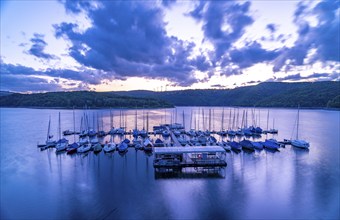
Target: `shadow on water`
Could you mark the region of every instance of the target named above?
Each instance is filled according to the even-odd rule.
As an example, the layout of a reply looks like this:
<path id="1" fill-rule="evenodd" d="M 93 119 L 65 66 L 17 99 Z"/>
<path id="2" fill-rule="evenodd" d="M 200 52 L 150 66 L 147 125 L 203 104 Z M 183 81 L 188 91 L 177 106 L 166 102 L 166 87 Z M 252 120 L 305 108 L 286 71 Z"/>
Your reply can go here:
<path id="1" fill-rule="evenodd" d="M 241 150 L 235 149 L 231 149 L 231 151 L 237 154 L 238 154 L 242 151 Z"/>
<path id="2" fill-rule="evenodd" d="M 271 153 L 278 153 L 281 151 L 278 149 L 274 149 L 264 148 L 265 151 Z"/>
<path id="3" fill-rule="evenodd" d="M 198 179 L 203 178 L 220 179 L 224 179 L 226 175 L 226 169 L 222 167 L 217 168 L 207 169 L 200 168 L 194 167 L 196 168 L 185 168 L 176 170 L 172 169 L 173 170 L 163 169 L 155 169 L 154 176 L 156 180 L 159 179 Z"/>
<path id="4" fill-rule="evenodd" d="M 299 148 L 295 147 L 292 146 L 291 148 L 294 152 L 294 153 L 298 155 L 302 155 L 309 154 L 309 150 L 310 151 L 307 147 L 307 149 L 303 148 Z"/>

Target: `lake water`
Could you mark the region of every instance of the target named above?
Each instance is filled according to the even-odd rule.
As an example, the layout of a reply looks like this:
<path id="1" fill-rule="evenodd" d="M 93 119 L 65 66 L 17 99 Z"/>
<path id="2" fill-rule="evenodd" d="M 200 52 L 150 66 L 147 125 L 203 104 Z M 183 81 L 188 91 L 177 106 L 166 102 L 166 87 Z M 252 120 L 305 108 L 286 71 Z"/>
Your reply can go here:
<path id="1" fill-rule="evenodd" d="M 40 151 L 36 146 L 38 142 L 43 143 L 46 137 L 49 116 L 51 116 L 52 133 L 57 139 L 58 112 L 61 111 L 61 122 L 62 130 L 73 129 L 73 110 L 25 109 L 1 108 L 1 149 L 1 219 L 165 219 L 265 219 L 339 219 L 339 192 L 339 111 L 311 110 L 301 110 L 299 136 L 310 142 L 310 150 L 306 151 L 287 146 L 274 153 L 263 150 L 252 153 L 227 153 L 227 165 L 221 178 L 210 178 L 199 174 L 183 175 L 179 177 L 160 178 L 154 174 L 153 156 L 147 156 L 143 151 L 136 151 L 132 148 L 123 156 L 116 152 L 107 155 L 102 152 L 98 154 L 79 155 L 55 154 L 55 149 Z M 193 128 L 210 129 L 221 130 L 222 108 L 179 107 L 175 110 L 170 109 L 138 110 L 138 127 L 143 128 L 143 113 L 149 115 L 149 128 L 160 123 L 183 122 L 183 114 L 186 129 Z M 296 109 L 270 109 L 269 129 L 275 117 L 275 127 L 280 131 L 275 139 L 292 138 L 297 113 Z M 114 126 L 125 125 L 131 130 L 135 125 L 135 110 L 114 110 Z M 91 122 L 93 115 L 103 118 L 104 129 L 108 132 L 110 125 L 110 110 L 89 110 L 88 114 Z M 256 122 L 264 128 L 267 126 L 267 109 L 256 109 Z M 230 117 L 230 109 L 225 107 L 224 128 L 229 128 L 228 122 L 233 121 L 234 108 Z M 83 110 L 76 110 L 76 130 L 79 130 L 80 120 Z M 248 125 L 252 121 L 251 116 L 251 109 L 248 109 Z M 239 123 L 244 109 L 239 108 L 235 113 L 239 112 Z M 71 144 L 74 136 L 69 136 Z M 121 113 L 126 116 L 120 117 Z"/>

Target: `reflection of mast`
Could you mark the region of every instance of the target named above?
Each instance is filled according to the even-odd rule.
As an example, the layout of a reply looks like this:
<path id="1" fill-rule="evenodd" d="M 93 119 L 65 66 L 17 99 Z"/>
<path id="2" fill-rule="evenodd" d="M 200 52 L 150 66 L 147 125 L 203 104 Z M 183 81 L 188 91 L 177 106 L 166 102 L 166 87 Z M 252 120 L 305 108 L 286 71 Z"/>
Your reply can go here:
<path id="1" fill-rule="evenodd" d="M 137 109 L 135 112 L 135 128 L 137 131 Z"/>
<path id="2" fill-rule="evenodd" d="M 199 107 L 198 112 L 197 118 L 198 124 L 197 129 L 200 130 L 200 116 L 199 118 L 200 114 L 200 109 Z"/>
<path id="3" fill-rule="evenodd" d="M 232 109 L 230 108 L 229 122 L 229 130 L 231 130 L 231 126 L 232 122 L 231 121 Z"/>
<path id="4" fill-rule="evenodd" d="M 214 127 L 215 129 L 214 124 L 214 117 L 215 119 L 214 114 L 214 108 L 212 111 L 212 117 L 213 121 L 212 126 L 213 130 L 215 130 Z"/>
<path id="5" fill-rule="evenodd" d="M 73 130 L 74 142 L 76 142 L 75 133 L 76 133 L 75 128 L 75 115 L 74 106 L 73 109 L 73 128 L 74 126 Z"/>
<path id="6" fill-rule="evenodd" d="M 193 120 L 193 110 L 191 109 L 190 123 L 190 128 L 189 129 L 193 128 L 192 124 Z M 183 111 L 184 111 L 184 110 L 183 109 Z"/>
<path id="7" fill-rule="evenodd" d="M 202 130 L 205 130 L 205 126 L 206 128 L 205 123 L 204 110 L 202 107 Z"/>

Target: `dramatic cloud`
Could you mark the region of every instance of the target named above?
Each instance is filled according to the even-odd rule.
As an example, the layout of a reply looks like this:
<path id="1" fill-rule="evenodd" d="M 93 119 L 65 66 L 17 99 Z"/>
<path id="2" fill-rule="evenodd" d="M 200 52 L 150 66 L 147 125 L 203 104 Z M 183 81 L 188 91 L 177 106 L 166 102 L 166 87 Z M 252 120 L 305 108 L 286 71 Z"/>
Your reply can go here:
<path id="1" fill-rule="evenodd" d="M 301 74 L 299 73 L 295 74 L 289 75 L 288 76 L 280 78 L 276 78 L 275 81 L 299 81 L 308 79 L 312 79 L 316 81 L 335 80 L 333 79 L 339 78 L 339 74 L 340 73 L 331 73 L 333 74 L 325 73 L 314 73 L 310 75 L 306 76 L 301 76 Z M 337 75 L 338 77 L 336 77 Z"/>
<path id="2" fill-rule="evenodd" d="M 1 75 L 0 86 L 3 91 L 21 92 L 34 91 L 62 91 L 63 89 L 60 85 L 54 82 L 49 82 L 48 80 L 36 77 L 31 76 L 13 75 Z"/>
<path id="3" fill-rule="evenodd" d="M 283 66 L 289 67 L 292 66 L 299 66 L 305 64 L 310 64 L 319 61 L 323 62 L 330 61 L 340 62 L 340 40 L 339 36 L 340 30 L 340 21 L 339 14 L 340 2 L 336 0 L 331 0 L 329 1 L 321 1 L 311 10 L 308 5 L 306 5 L 299 3 L 294 15 L 294 21 L 298 27 L 298 33 L 299 35 L 293 47 L 289 48 L 284 48 L 279 56 L 274 63 L 273 69 L 275 72 L 280 71 Z M 305 19 L 306 15 L 313 16 L 317 19 L 317 25 L 311 26 Z M 316 51 L 307 63 L 303 63 L 311 49 L 315 49 Z"/>
<path id="4" fill-rule="evenodd" d="M 235 42 L 244 34 L 245 28 L 253 23 L 253 18 L 248 15 L 250 4 L 250 2 L 246 2 L 222 1 L 215 1 L 207 2 L 201 1 L 193 11 L 189 13 L 195 19 L 203 21 L 203 29 L 205 38 L 211 42 L 214 46 L 214 55 L 211 59 L 215 62 L 220 61 L 222 57 L 232 45 Z"/>
<path id="5" fill-rule="evenodd" d="M 62 23 L 55 26 L 55 31 L 56 37 L 63 37 L 71 41 L 72 45 L 69 50 L 69 55 L 71 56 L 82 65 L 103 71 L 112 76 L 118 78 L 122 78 L 134 76 L 150 78 L 165 78 L 175 82 L 177 85 L 189 85 L 197 81 L 193 76 L 194 71 L 198 69 L 207 69 L 207 62 L 198 65 L 194 58 L 189 60 L 194 44 L 187 42 L 183 42 L 176 38 L 167 36 L 163 19 L 163 13 L 162 9 L 137 1 L 103 1 L 97 9 L 90 9 L 89 4 L 84 6 L 77 2 L 70 3 L 66 0 L 65 4 L 66 10 L 77 13 L 82 10 L 86 10 L 88 15 L 92 22 L 92 26 L 81 33 L 76 31 L 77 25 L 72 23 Z M 201 57 L 197 57 L 196 59 L 202 59 Z"/>
<path id="6" fill-rule="evenodd" d="M 244 47 L 240 49 L 234 49 L 230 51 L 230 61 L 233 63 L 238 65 L 241 69 L 245 68 L 250 67 L 257 63 L 266 62 L 274 60 L 279 54 L 279 52 L 277 51 L 268 51 L 262 48 L 262 47 L 258 42 L 254 42 L 249 45 L 247 45 Z"/>
<path id="7" fill-rule="evenodd" d="M 275 24 L 269 24 L 265 27 L 272 33 L 274 33 L 276 31 L 276 27 Z"/>
<path id="8" fill-rule="evenodd" d="M 216 85 L 211 85 L 211 87 L 216 88 L 224 88 L 226 87 L 220 84 L 214 84 Z"/>
<path id="9" fill-rule="evenodd" d="M 40 80 L 39 83 L 43 83 L 45 79 L 41 79 L 36 77 L 42 77 L 46 76 L 55 78 L 59 78 L 77 81 L 81 82 L 86 85 L 90 84 L 93 85 L 97 85 L 101 84 L 102 80 L 109 78 L 103 72 L 95 70 L 87 70 L 87 69 L 75 71 L 76 70 L 60 69 L 34 70 L 33 68 L 18 65 L 8 64 L 1 62 L 0 75 L 2 83 L 8 83 L 7 79 L 12 79 L 10 78 L 16 79 L 22 77 L 29 83 L 29 79 Z M 12 86 L 12 83 L 8 84 Z M 25 80 L 22 81 L 25 82 Z"/>
<path id="10" fill-rule="evenodd" d="M 44 36 L 44 35 L 39 34 L 35 33 L 33 38 L 30 39 L 30 40 L 32 44 L 31 48 L 27 51 L 27 53 L 37 57 L 40 58 L 50 60 L 48 59 L 53 59 L 57 58 L 55 56 L 44 52 L 45 48 L 47 45 L 47 43 L 43 40 Z"/>
<path id="11" fill-rule="evenodd" d="M 177 0 L 162 0 L 162 5 L 166 7 L 170 7 L 175 3 L 176 3 Z"/>

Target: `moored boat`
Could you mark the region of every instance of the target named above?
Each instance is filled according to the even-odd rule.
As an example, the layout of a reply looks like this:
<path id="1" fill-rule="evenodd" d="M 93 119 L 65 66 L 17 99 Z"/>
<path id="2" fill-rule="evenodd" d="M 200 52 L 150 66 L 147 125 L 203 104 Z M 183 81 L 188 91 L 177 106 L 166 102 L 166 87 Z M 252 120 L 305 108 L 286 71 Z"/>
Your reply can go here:
<path id="1" fill-rule="evenodd" d="M 296 125 L 297 127 L 296 134 L 296 138 L 295 140 L 291 140 L 291 145 L 298 148 L 308 149 L 310 145 L 307 141 L 299 139 L 299 112 L 300 106 L 298 106 L 297 121 Z"/>
<path id="2" fill-rule="evenodd" d="M 243 140 L 239 142 L 243 149 L 250 150 L 250 151 L 254 151 L 254 147 L 251 141 L 244 139 Z"/>

